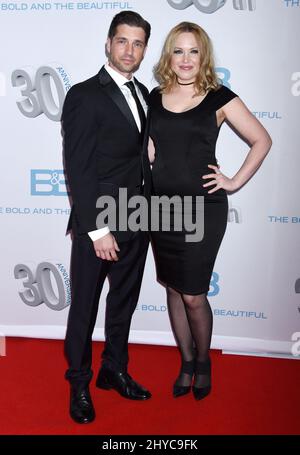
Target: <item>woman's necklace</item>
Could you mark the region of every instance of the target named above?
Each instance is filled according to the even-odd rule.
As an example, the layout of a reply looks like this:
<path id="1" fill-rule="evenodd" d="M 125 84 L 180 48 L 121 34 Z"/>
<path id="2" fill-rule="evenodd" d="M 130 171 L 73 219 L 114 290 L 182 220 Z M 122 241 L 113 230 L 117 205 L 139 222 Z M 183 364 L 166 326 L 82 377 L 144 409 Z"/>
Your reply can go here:
<path id="1" fill-rule="evenodd" d="M 195 83 L 195 81 L 188 83 L 180 83 L 178 80 L 177 82 L 178 84 L 184 86 L 186 86 L 191 85 Z"/>

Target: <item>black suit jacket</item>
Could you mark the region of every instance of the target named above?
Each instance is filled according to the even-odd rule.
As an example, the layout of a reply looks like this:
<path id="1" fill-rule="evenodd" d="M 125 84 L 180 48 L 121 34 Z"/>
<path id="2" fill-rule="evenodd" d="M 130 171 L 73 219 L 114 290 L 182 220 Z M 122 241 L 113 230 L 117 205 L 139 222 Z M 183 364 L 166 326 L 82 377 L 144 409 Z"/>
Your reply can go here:
<path id="1" fill-rule="evenodd" d="M 72 87 L 67 94 L 63 107 L 62 122 L 64 141 L 65 167 L 73 204 L 68 229 L 72 229 L 78 234 L 83 234 L 101 227 L 96 225 L 96 220 L 100 210 L 96 205 L 97 197 L 106 195 L 113 196 L 118 204 L 118 193 L 120 187 L 127 188 L 129 196 L 141 194 L 142 174 L 142 140 L 132 113 L 124 96 L 118 86 L 103 67 L 99 73 L 93 77 Z M 111 230 L 119 241 L 125 241 L 130 239 L 134 233 L 127 231 L 122 232 Z M 148 100 L 148 89 L 135 79 L 135 82 L 139 87 L 145 100 Z"/>

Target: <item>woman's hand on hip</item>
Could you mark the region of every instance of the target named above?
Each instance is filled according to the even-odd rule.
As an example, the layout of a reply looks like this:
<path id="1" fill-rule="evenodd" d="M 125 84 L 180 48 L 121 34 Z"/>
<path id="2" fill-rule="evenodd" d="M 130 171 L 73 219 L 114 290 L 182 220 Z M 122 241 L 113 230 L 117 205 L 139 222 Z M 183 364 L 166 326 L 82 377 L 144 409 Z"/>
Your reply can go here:
<path id="1" fill-rule="evenodd" d="M 215 172 L 213 173 L 207 174 L 202 176 L 203 179 L 213 179 L 208 182 L 204 184 L 203 183 L 203 187 L 209 187 L 215 185 L 214 188 L 210 189 L 208 192 L 209 194 L 213 193 L 222 188 L 223 189 L 231 192 L 236 190 L 237 186 L 233 179 L 229 178 L 223 174 L 220 170 L 218 166 L 214 165 L 209 165 L 207 166 Z"/>

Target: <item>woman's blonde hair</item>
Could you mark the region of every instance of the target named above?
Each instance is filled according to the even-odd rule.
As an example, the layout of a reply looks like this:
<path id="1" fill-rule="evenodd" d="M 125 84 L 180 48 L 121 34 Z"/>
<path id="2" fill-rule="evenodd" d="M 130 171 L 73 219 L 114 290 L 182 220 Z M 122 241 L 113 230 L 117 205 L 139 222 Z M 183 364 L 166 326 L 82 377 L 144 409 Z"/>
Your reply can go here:
<path id="1" fill-rule="evenodd" d="M 182 22 L 170 30 L 165 41 L 158 64 L 154 68 L 154 74 L 156 79 L 160 85 L 161 92 L 168 93 L 175 84 L 176 82 L 176 75 L 171 68 L 171 60 L 173 53 L 175 41 L 180 34 L 186 32 L 192 33 L 197 41 L 200 52 L 200 69 L 195 81 L 195 89 L 196 95 L 204 94 L 209 90 L 214 90 L 218 89 L 220 85 L 214 68 L 214 62 L 213 51 L 211 41 L 208 35 L 201 27 L 194 23 L 188 22 Z"/>

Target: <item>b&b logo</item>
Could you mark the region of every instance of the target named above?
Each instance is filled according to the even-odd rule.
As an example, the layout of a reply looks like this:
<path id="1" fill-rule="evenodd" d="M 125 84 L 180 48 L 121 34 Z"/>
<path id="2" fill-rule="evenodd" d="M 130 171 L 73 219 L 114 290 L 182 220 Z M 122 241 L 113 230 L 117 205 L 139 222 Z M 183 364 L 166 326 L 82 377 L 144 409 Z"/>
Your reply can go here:
<path id="1" fill-rule="evenodd" d="M 31 169 L 31 196 L 68 196 L 67 183 L 63 170 L 59 169 L 52 170 L 48 169 Z"/>
<path id="2" fill-rule="evenodd" d="M 209 297 L 215 296 L 219 294 L 220 290 L 219 279 L 219 275 L 217 272 L 213 272 L 212 275 L 210 283 L 210 288 L 208 294 Z"/>
<path id="3" fill-rule="evenodd" d="M 211 14 L 215 12 L 219 9 L 224 6 L 227 0 L 167 0 L 170 6 L 176 9 L 182 10 L 187 8 L 193 4 L 197 9 L 203 13 Z M 245 10 L 254 11 L 256 7 L 256 0 L 232 0 L 233 4 L 233 8 L 237 10 Z"/>
<path id="4" fill-rule="evenodd" d="M 230 89 L 231 87 L 229 80 L 230 80 L 231 74 L 230 70 L 228 68 L 222 67 L 216 67 L 215 70 L 218 77 L 221 81 L 223 85 Z"/>

